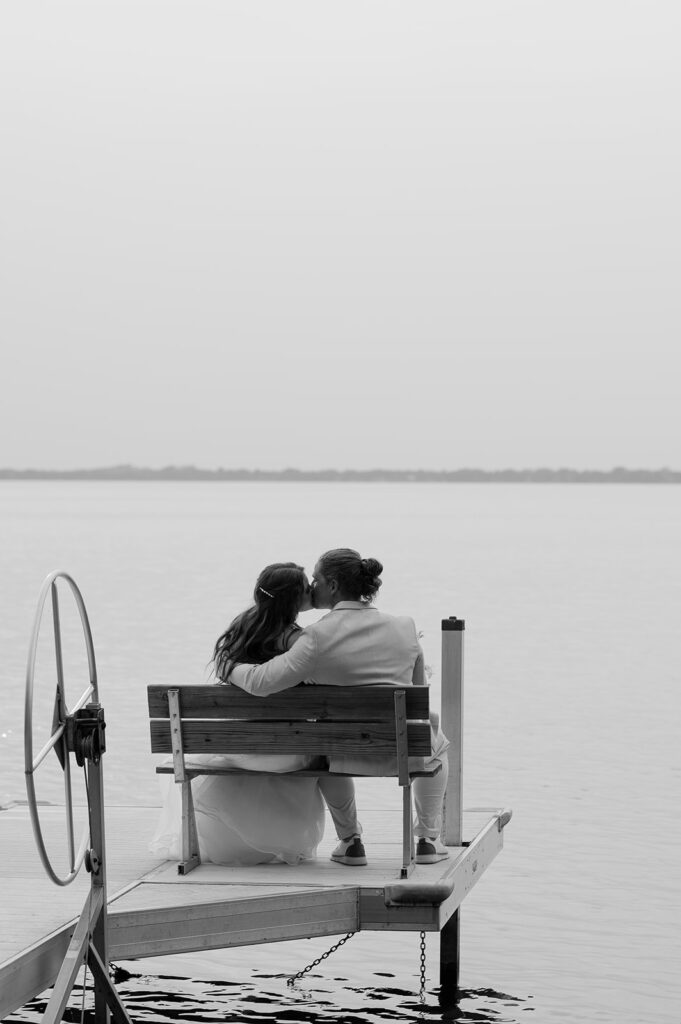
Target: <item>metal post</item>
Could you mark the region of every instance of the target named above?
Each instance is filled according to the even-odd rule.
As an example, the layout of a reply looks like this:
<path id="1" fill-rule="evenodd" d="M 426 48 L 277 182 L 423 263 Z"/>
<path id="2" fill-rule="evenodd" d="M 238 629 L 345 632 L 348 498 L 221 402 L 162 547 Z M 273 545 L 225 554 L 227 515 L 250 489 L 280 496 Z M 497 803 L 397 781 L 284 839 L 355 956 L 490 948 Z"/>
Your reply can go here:
<path id="1" fill-rule="evenodd" d="M 91 942 L 104 968 L 108 973 L 109 963 L 108 953 L 107 916 L 106 862 L 103 777 L 101 760 L 88 760 L 87 772 L 90 808 L 91 852 L 91 859 L 96 861 L 91 864 L 92 875 L 91 880 L 93 891 L 100 889 L 102 893 L 102 910 L 93 929 Z M 96 1024 L 108 1024 L 110 1018 L 106 991 L 99 978 L 93 974 Z"/>
<path id="2" fill-rule="evenodd" d="M 87 754 L 87 770 L 91 847 L 90 853 L 91 887 L 93 898 L 101 896 L 101 910 L 93 923 L 87 953 L 87 962 L 93 978 L 96 1024 L 110 1024 L 111 1016 L 117 1024 L 132 1024 L 109 975 L 106 860 L 103 774 L 101 756 L 104 750 L 103 740 L 100 752 Z M 87 707 L 96 716 L 102 709 L 97 701 Z"/>
<path id="3" fill-rule="evenodd" d="M 462 782 L 463 760 L 463 641 L 465 626 L 464 620 L 452 617 L 442 620 L 441 720 L 442 730 L 450 743 L 448 751 L 449 776 L 444 806 L 443 842 L 449 846 L 460 846 L 462 842 Z"/>
<path id="4" fill-rule="evenodd" d="M 463 769 L 463 642 L 465 626 L 464 620 L 452 617 L 442 621 L 441 727 L 450 744 L 448 749 L 449 775 L 444 804 L 443 840 L 446 846 L 461 846 L 463 841 L 462 823 Z M 458 908 L 440 931 L 440 987 L 439 1000 L 442 1007 L 455 1005 L 459 997 L 460 923 L 460 911 Z"/>
<path id="5" fill-rule="evenodd" d="M 83 964 L 87 964 L 93 979 L 96 1024 L 109 1024 L 112 1016 L 116 1024 L 131 1024 L 130 1019 L 109 976 L 104 805 L 104 790 L 101 757 L 105 750 L 103 709 L 96 699 L 84 709 L 67 718 L 68 752 L 75 751 L 77 763 L 86 767 L 90 848 L 86 855 L 86 864 L 91 875 L 90 891 L 49 999 L 43 1018 L 43 1024 L 56 1024 L 60 1021 L 78 972 Z"/>
<path id="6" fill-rule="evenodd" d="M 440 989 L 438 998 L 441 1007 L 450 1007 L 459 1002 L 459 967 L 460 945 L 460 912 L 458 908 L 442 929 L 440 935 Z"/>

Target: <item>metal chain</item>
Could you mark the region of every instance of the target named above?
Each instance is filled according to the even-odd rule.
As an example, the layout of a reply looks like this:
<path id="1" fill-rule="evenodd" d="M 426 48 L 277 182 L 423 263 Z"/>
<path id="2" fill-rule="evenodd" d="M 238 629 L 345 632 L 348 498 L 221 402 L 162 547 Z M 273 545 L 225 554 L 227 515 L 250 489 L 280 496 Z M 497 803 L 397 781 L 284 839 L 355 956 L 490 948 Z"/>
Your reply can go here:
<path id="1" fill-rule="evenodd" d="M 341 939 L 327 951 L 323 953 L 320 957 L 316 959 L 310 964 L 294 975 L 287 978 L 287 986 L 293 986 L 296 980 L 301 978 L 314 967 L 318 965 L 350 939 L 356 933 L 348 933 L 345 937 Z"/>
<path id="2" fill-rule="evenodd" d="M 421 1003 L 426 1003 L 426 951 L 425 932 L 421 930 L 420 935 L 420 987 L 419 998 Z"/>

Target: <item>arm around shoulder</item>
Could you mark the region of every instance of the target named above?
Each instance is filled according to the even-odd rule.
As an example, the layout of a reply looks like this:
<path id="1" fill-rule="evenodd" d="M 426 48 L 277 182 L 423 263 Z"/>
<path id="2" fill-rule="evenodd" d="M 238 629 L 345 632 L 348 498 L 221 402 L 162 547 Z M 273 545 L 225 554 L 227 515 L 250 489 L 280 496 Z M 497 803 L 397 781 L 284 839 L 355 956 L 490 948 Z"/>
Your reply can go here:
<path id="1" fill-rule="evenodd" d="M 303 631 L 289 650 L 260 665 L 239 664 L 234 667 L 229 678 L 230 682 L 257 696 L 265 696 L 295 686 L 307 677 L 313 674 L 317 651 L 315 638 Z"/>

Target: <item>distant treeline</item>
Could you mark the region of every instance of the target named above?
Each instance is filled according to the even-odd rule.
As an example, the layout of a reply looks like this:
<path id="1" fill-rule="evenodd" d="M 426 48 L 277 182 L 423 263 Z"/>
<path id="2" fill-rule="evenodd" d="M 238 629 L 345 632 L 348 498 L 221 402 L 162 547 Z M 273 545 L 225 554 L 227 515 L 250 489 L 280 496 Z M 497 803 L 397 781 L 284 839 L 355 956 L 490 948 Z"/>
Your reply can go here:
<path id="1" fill-rule="evenodd" d="M 490 482 L 547 483 L 681 483 L 681 471 L 666 469 L 653 470 L 617 468 L 608 470 L 546 469 L 520 469 L 486 470 L 465 468 L 454 470 L 395 470 L 381 469 L 359 470 L 302 470 L 290 468 L 282 470 L 218 469 L 211 470 L 188 466 L 170 466 L 159 469 L 120 465 L 106 468 L 71 470 L 27 470 L 0 469 L 0 479 L 9 480 L 188 481 L 379 482 L 450 483 Z"/>

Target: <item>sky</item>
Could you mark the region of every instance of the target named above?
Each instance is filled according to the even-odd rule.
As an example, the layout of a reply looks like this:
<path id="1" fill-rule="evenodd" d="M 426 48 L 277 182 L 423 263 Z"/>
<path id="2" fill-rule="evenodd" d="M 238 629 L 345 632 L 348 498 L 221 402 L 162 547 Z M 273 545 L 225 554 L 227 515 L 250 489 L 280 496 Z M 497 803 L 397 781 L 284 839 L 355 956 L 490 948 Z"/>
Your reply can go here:
<path id="1" fill-rule="evenodd" d="M 0 7 L 0 339 L 0 467 L 62 469 L 118 465 L 250 468 L 681 468 L 679 259 L 681 246 L 680 9 L 677 0 L 431 0 L 244 0 L 58 0 L 4 0 Z"/>

